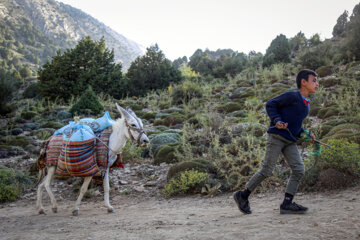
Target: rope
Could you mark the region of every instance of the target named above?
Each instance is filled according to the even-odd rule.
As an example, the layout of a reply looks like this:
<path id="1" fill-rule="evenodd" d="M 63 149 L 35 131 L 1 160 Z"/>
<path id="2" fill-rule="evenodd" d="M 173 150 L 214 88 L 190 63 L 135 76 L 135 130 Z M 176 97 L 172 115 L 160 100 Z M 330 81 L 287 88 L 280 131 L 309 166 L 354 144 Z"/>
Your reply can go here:
<path id="1" fill-rule="evenodd" d="M 314 142 L 314 152 L 311 152 L 308 154 L 313 155 L 321 155 L 322 148 L 321 145 L 329 146 L 330 148 L 330 145 L 326 144 L 315 139 Z M 300 138 L 300 139 L 306 142 L 312 140 L 311 133 L 309 130 L 306 129 L 301 133 Z M 282 130 L 286 130 L 289 134 L 291 138 L 295 140 L 295 143 L 298 139 L 294 137 L 290 130 L 287 128 L 286 128 Z M 274 127 L 269 127 L 272 128 L 276 128 L 276 126 L 272 126 Z"/>
<path id="2" fill-rule="evenodd" d="M 315 152 L 311 152 L 308 154 L 313 155 L 320 155 L 322 150 L 321 146 L 319 141 L 315 140 L 314 144 L 314 148 Z M 306 142 L 312 140 L 310 131 L 306 129 L 301 133 L 301 137 L 300 138 Z"/>
<path id="3" fill-rule="evenodd" d="M 68 140 L 65 145 L 64 149 L 64 153 L 65 157 L 64 160 L 66 169 L 69 174 L 70 176 L 71 174 L 69 170 L 68 171 L 67 157 L 68 153 L 67 155 L 67 147 L 71 137 L 73 133 L 72 129 L 71 128 L 71 133 Z"/>

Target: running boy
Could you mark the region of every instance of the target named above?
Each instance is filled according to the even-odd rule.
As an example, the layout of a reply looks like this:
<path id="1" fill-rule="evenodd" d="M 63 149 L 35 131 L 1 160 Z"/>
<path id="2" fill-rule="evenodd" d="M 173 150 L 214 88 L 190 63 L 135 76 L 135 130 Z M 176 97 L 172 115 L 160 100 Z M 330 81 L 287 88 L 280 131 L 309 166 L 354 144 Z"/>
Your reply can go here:
<path id="1" fill-rule="evenodd" d="M 317 75 L 314 71 L 305 69 L 300 71 L 297 75 L 296 80 L 298 91 L 292 91 L 286 92 L 270 100 L 266 104 L 266 109 L 267 113 L 270 118 L 270 126 L 268 130 L 268 135 L 265 158 L 261 169 L 254 174 L 247 183 L 244 190 L 235 192 L 234 199 L 240 211 L 246 214 L 251 214 L 248 198 L 251 193 L 265 178 L 271 176 L 281 152 L 282 153 L 291 169 L 291 174 L 286 188 L 284 200 L 280 207 L 280 214 L 295 213 L 304 213 L 309 209 L 292 201 L 297 191 L 300 182 L 305 172 L 304 164 L 297 149 L 296 142 L 303 131 L 302 124 L 309 112 L 309 101 L 307 98 L 310 94 L 315 93 L 319 85 L 317 81 Z M 312 142 L 316 137 L 311 133 Z"/>

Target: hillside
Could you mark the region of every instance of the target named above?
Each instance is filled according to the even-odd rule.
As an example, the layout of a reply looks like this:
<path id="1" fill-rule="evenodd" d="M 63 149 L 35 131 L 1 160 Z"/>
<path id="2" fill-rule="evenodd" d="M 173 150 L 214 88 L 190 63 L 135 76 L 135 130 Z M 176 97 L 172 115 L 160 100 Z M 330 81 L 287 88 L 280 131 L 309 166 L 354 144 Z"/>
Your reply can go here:
<path id="1" fill-rule="evenodd" d="M 310 96 L 310 111 L 302 126 L 316 134 L 317 139 L 327 145 L 313 144 L 303 135 L 297 142 L 306 170 L 297 198 L 314 207 L 314 211 L 305 217 L 315 217 L 316 221 L 311 223 L 293 218 L 291 227 L 302 224 L 303 229 L 318 227 L 315 236 L 324 237 L 323 226 L 337 234 L 333 228 L 345 225 L 356 230 L 357 214 L 351 222 L 344 214 L 356 208 L 360 177 L 360 58 L 358 35 L 360 37 L 360 4 L 355 7 L 350 19 L 332 39 L 320 40 L 317 34 L 307 39 L 302 32 L 289 39 L 281 34 L 274 39 L 265 54 L 253 52 L 246 54 L 227 49 L 212 51 L 197 50 L 188 62 L 186 57 L 178 60 L 178 69 L 172 69 L 174 64 L 165 58 L 158 46 L 150 47 L 145 55 L 137 59 L 125 75 L 113 64 L 115 75 L 103 78 L 102 71 L 112 69 L 95 62 L 106 52 L 102 43 L 93 52 L 89 46 L 96 46 L 90 39 L 63 56 L 52 62 L 44 73 L 54 97 L 39 94 L 39 86 L 29 74 L 30 69 L 22 68 L 16 73 L 13 68 L 20 67 L 24 59 L 35 66 L 41 63 L 42 58 L 58 49 L 61 41 L 64 46 L 71 46 L 76 40 L 67 41 L 66 34 L 54 33 L 53 37 L 49 37 L 47 31 L 41 31 L 18 9 L 26 9 L 13 0 L 13 7 L 2 7 L 0 15 L 6 24 L 1 25 L 1 43 L 0 54 L 2 58 L 0 72 L 1 96 L 0 141 L 0 202 L 4 212 L 15 206 L 27 206 L 35 199 L 36 191 L 33 185 L 38 175 L 37 159 L 43 142 L 51 137 L 57 130 L 76 118 L 101 118 L 106 110 L 114 120 L 120 117 L 136 114 L 144 124 L 144 131 L 151 143 L 141 148 L 129 138 L 121 153 L 126 169 L 111 169 L 111 198 L 121 209 L 123 201 L 135 202 L 150 198 L 144 209 L 151 206 L 164 217 L 161 221 L 145 220 L 150 229 L 168 228 L 180 225 L 167 219 L 167 208 L 174 212 L 170 198 L 194 194 L 201 194 L 210 198 L 201 198 L 198 203 L 193 197 L 179 199 L 179 204 L 186 202 L 185 207 L 177 212 L 187 211 L 186 220 L 195 216 L 204 217 L 203 210 L 197 209 L 195 214 L 187 210 L 204 203 L 207 209 L 218 202 L 234 204 L 229 192 L 244 188 L 245 184 L 260 167 L 265 155 L 268 134 L 269 120 L 265 107 L 267 101 L 284 92 L 297 90 L 295 79 L 301 69 L 308 68 L 317 71 L 319 86 L 314 94 Z M 277 192 L 282 195 L 291 172 L 285 158 L 281 156 L 273 172 L 254 192 L 253 197 L 265 193 L 273 200 L 278 199 Z M 65 199 L 75 199 L 82 180 L 73 176 L 63 181 L 56 179 L 53 184 L 56 196 L 69 206 Z M 118 90 L 127 83 L 133 81 L 129 88 L 144 90 L 143 94 L 127 94 L 116 97 L 103 91 L 94 92 L 90 89 L 83 94 L 84 89 L 75 87 L 90 86 L 88 79 L 94 80 L 101 90 L 110 86 Z M 269 200 L 254 203 L 265 208 L 257 208 L 250 218 L 256 223 L 268 217 L 258 217 L 260 210 L 281 226 L 289 222 L 287 218 L 278 217 L 278 205 L 267 205 Z M 215 217 L 236 225 L 239 212 L 233 207 L 219 208 L 217 217 L 209 213 L 198 227 L 202 228 L 211 220 L 215 219 L 214 226 L 219 226 Z M 3 229 L 18 237 L 17 231 L 7 231 L 12 223 L 26 226 L 20 217 L 24 214 L 15 208 L 4 220 L 8 222 Z M 97 181 L 93 181 L 86 196 L 91 201 L 98 200 L 103 190 Z M 136 215 L 141 219 L 146 214 L 138 204 L 130 210 L 137 210 Z M 25 83 L 19 81 L 20 91 L 10 85 L 24 75 Z M 115 103 L 125 108 L 129 106 L 133 111 L 119 113 Z M 131 230 L 140 229 L 136 218 L 132 225 L 125 225 Z M 127 133 L 142 130 L 129 123 Z M 26 209 L 27 219 L 33 220 L 32 210 Z M 101 110 L 93 111 L 92 102 L 102 106 Z M 179 80 L 171 82 L 172 73 L 180 75 Z M 353 238 L 360 233 L 352 231 L 345 236 Z M 100 211 L 91 209 L 89 215 L 98 215 Z M 50 23 L 42 24 L 40 19 L 38 25 L 45 29 Z M 69 92 L 74 89 L 81 93 L 70 96 Z M 67 102 L 60 99 L 60 93 L 69 98 Z M 68 224 L 67 217 L 60 219 L 61 224 Z M 119 76 L 119 85 L 115 85 L 114 76 Z M 162 81 L 162 85 L 153 90 L 154 84 Z M 184 226 L 193 225 L 191 221 L 181 222 Z M 91 52 L 99 54 L 81 56 L 85 53 Z M 201 234 L 209 229 L 202 230 L 192 234 Z M 95 206 L 90 204 L 83 209 L 89 209 Z M 227 224 L 219 227 L 227 231 Z M 342 216 L 335 219 L 336 211 Z M 229 212 L 224 215 L 220 214 L 224 210 Z M 295 235 L 302 237 L 303 231 Z M 43 18 L 32 15 L 33 19 Z M 265 58 L 269 66 L 264 66 Z M 71 111 L 77 105 L 77 111 Z M 249 223 L 244 220 L 241 225 Z"/>
<path id="2" fill-rule="evenodd" d="M 97 42 L 103 35 L 108 49 L 114 49 L 115 57 L 116 62 L 121 62 L 126 70 L 135 58 L 143 53 L 141 46 L 113 30 L 94 18 L 78 9 L 72 7 L 68 5 L 52 0 L 48 0 L 44 1 L 40 0 L 2 0 L 0 3 L 0 30 L 2 34 L 0 36 L 0 47 L 7 50 L 10 53 L 0 55 L 2 58 L 12 60 L 14 56 L 22 62 L 29 64 L 35 69 L 49 58 L 53 56 L 57 50 L 63 50 L 74 47 L 79 40 L 88 35 Z"/>

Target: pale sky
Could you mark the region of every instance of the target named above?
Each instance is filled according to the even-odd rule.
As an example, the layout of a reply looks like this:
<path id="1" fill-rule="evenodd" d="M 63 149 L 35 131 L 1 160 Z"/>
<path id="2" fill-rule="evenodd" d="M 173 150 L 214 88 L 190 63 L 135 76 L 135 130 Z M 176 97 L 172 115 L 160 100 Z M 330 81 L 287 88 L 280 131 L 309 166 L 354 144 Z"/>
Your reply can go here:
<path id="1" fill-rule="evenodd" d="M 322 40 L 332 37 L 332 31 L 338 17 L 346 10 L 351 14 L 354 7 L 360 0 L 58 0 L 79 9 L 95 18 L 127 38 L 135 41 L 145 48 L 157 43 L 168 59 L 173 60 L 179 57 L 187 56 L 188 58 L 198 49 L 215 51 L 219 49 L 231 49 L 235 51 L 247 53 L 252 50 L 264 53 L 272 41 L 277 35 L 282 34 L 289 38 L 293 37 L 301 30 L 307 38 L 318 32 Z"/>

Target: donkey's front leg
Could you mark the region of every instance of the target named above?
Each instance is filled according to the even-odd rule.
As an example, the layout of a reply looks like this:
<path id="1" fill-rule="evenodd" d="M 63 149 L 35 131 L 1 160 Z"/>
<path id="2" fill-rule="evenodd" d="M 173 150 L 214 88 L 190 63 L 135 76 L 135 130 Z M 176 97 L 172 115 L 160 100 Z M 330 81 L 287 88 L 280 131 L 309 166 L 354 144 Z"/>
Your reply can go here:
<path id="1" fill-rule="evenodd" d="M 49 195 L 52 207 L 52 210 L 55 214 L 57 211 L 57 205 L 56 200 L 53 193 L 52 194 L 51 186 L 51 182 L 53 178 L 55 171 L 56 167 L 53 166 L 48 168 L 47 174 L 45 178 L 41 184 L 39 185 L 37 193 L 37 203 L 36 205 L 38 209 L 39 214 L 45 214 L 45 212 L 42 205 L 42 189 L 44 186 L 46 190 Z"/>
<path id="2" fill-rule="evenodd" d="M 82 199 L 88 188 L 90 182 L 92 178 L 92 176 L 88 177 L 86 177 L 85 176 L 84 181 L 80 190 L 80 193 L 78 197 L 76 202 L 75 207 L 72 213 L 75 216 L 79 215 L 78 214 L 80 204 Z"/>
<path id="3" fill-rule="evenodd" d="M 110 205 L 109 200 L 109 193 L 110 189 L 109 182 L 109 166 L 106 170 L 103 182 L 104 194 L 105 207 L 109 208 L 108 209 L 108 213 L 112 213 L 114 212 L 114 208 Z"/>

